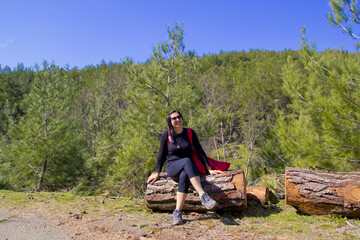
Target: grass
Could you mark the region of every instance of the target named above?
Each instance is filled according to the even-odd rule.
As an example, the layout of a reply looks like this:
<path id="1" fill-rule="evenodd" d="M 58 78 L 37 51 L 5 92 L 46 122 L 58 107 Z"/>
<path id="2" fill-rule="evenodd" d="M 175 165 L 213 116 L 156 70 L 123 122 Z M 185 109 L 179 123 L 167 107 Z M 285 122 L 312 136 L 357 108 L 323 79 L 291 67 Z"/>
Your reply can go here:
<path id="1" fill-rule="evenodd" d="M 265 234 L 271 234 L 275 233 L 278 235 L 297 236 L 295 239 L 360 239 L 360 219 L 347 219 L 346 217 L 327 215 L 326 216 L 308 215 L 299 214 L 294 208 L 285 204 L 284 201 L 280 201 L 275 207 L 274 205 L 268 206 L 262 206 L 248 210 L 244 215 L 241 221 L 244 221 L 251 226 L 253 231 L 263 232 Z"/>
<path id="2" fill-rule="evenodd" d="M 273 236 L 281 236 L 285 239 L 353 239 L 360 239 L 360 219 L 349 219 L 345 217 L 329 215 L 324 215 L 320 216 L 314 215 L 307 215 L 299 214 L 293 207 L 286 205 L 284 201 L 281 201 L 275 205 L 249 207 L 245 212 L 239 213 L 223 213 L 219 214 L 220 221 L 230 229 L 235 227 L 240 231 L 251 231 L 252 233 L 264 236 L 266 235 Z"/>
<path id="3" fill-rule="evenodd" d="M 0 205 L 4 207 L 15 207 L 22 208 L 20 207 L 34 208 L 43 205 L 47 206 L 47 211 L 65 213 L 71 211 L 87 211 L 88 214 L 98 214 L 102 212 L 107 212 L 107 214 L 114 214 L 120 212 L 134 212 L 145 211 L 145 205 L 140 201 L 124 197 L 113 199 L 102 196 L 88 196 L 90 197 L 77 196 L 70 193 L 54 192 L 39 192 L 35 193 L 25 192 L 17 192 L 5 190 L 0 190 Z"/>

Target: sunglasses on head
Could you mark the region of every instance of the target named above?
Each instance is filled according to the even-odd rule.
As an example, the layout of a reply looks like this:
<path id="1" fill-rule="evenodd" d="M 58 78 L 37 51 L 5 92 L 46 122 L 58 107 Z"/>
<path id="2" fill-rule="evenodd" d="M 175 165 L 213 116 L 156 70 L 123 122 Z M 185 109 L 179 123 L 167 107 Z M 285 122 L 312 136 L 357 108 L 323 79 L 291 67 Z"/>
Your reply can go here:
<path id="1" fill-rule="evenodd" d="M 178 120 L 182 119 L 182 117 L 183 116 L 179 115 L 175 117 L 171 117 L 171 120 L 175 120 L 173 121 Z"/>

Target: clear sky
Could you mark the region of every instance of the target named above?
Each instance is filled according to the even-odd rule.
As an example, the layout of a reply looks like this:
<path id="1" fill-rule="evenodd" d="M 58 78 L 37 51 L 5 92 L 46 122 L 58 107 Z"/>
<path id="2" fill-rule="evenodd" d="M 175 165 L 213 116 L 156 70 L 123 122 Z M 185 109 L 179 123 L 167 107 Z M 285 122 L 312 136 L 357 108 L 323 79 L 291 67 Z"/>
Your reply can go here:
<path id="1" fill-rule="evenodd" d="M 253 49 L 270 50 L 299 49 L 300 40 L 303 25 L 307 30 L 307 36 L 310 41 L 315 41 L 319 50 L 344 48 L 354 53 L 356 41 L 338 29 L 333 28 L 327 21 L 326 16 L 330 9 L 328 0 L 260 0 L 256 1 L 242 0 L 184 0 L 180 1 L 164 0 L 6 0 L 0 0 L 0 63 L 3 68 L 6 64 L 13 69 L 20 61 L 27 67 L 33 66 L 37 63 L 41 64 L 43 60 L 54 61 L 56 65 L 82 68 L 88 65 L 97 65 L 103 60 L 107 62 L 120 62 L 128 56 L 137 62 L 143 62 L 152 55 L 152 47 L 167 40 L 166 25 L 173 26 L 175 22 L 184 22 L 184 40 L 187 50 L 191 50 L 201 55 L 226 51 L 239 51 Z"/>

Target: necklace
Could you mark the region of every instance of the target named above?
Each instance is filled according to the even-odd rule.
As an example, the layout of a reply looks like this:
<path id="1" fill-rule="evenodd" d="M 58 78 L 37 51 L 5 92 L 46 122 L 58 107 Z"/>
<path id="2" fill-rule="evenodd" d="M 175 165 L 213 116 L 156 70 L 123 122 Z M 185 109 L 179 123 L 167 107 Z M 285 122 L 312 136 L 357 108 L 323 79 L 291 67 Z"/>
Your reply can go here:
<path id="1" fill-rule="evenodd" d="M 177 148 L 180 149 L 181 147 L 180 148 L 181 142 L 180 144 L 181 140 L 180 142 L 181 138 L 178 136 L 176 136 Z"/>

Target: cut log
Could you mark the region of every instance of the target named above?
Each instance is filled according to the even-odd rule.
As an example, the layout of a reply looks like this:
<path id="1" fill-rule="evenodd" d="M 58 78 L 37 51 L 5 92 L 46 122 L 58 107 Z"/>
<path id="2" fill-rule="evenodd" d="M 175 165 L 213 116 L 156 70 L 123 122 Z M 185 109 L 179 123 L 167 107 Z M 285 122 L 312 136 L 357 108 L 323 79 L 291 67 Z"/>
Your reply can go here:
<path id="1" fill-rule="evenodd" d="M 246 190 L 246 193 L 248 204 L 250 204 L 250 202 L 254 202 L 256 204 L 268 204 L 269 200 L 269 190 L 267 187 L 263 186 L 256 185 L 254 186 L 248 186 Z"/>
<path id="2" fill-rule="evenodd" d="M 246 185 L 243 170 L 236 170 L 234 171 L 224 171 L 222 174 L 201 176 L 200 178 L 204 191 L 208 193 L 210 197 L 219 203 L 217 208 L 213 210 L 227 210 L 240 211 L 246 209 L 247 204 L 246 199 Z M 145 196 L 146 203 L 148 208 L 156 210 L 174 210 L 176 206 L 176 193 L 178 184 L 165 174 L 161 172 L 159 180 L 151 184 L 148 184 Z M 184 204 L 183 210 L 202 211 L 207 211 L 201 204 L 199 196 L 192 186 L 190 188 Z"/>
<path id="3" fill-rule="evenodd" d="M 321 215 L 328 214 L 336 214 L 351 217 L 360 217 L 360 172 L 334 173 L 336 174 L 331 173 L 316 171 L 305 169 L 287 167 L 285 175 L 286 203 L 293 206 L 301 212 L 308 214 L 317 214 Z"/>

